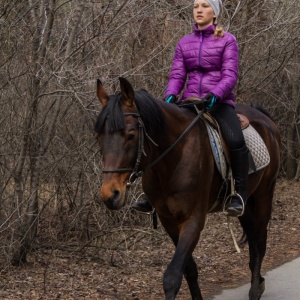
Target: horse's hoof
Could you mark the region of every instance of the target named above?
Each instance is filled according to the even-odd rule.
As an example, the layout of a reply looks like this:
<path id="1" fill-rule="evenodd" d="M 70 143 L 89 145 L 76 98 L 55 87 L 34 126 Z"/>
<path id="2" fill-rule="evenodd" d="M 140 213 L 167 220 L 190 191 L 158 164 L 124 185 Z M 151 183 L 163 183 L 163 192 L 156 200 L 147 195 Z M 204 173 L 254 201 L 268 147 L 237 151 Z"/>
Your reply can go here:
<path id="1" fill-rule="evenodd" d="M 249 292 L 249 300 L 259 300 L 264 292 L 265 290 L 265 280 L 262 276 L 261 278 L 260 283 L 258 287 L 258 289 L 259 290 L 255 291 L 251 288 Z"/>
<path id="2" fill-rule="evenodd" d="M 265 290 L 265 280 L 262 276 L 262 278 L 261 282 L 259 286 L 259 291 L 261 292 L 261 296 L 264 292 Z"/>

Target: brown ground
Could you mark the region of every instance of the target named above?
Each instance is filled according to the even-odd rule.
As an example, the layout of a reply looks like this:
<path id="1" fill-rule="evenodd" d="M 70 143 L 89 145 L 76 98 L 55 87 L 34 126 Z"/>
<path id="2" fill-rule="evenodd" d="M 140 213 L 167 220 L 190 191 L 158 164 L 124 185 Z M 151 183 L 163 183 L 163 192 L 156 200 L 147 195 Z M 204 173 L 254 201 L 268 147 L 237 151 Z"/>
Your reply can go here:
<path id="1" fill-rule="evenodd" d="M 124 226 L 117 231 L 112 228 L 107 235 L 99 237 L 98 241 L 88 245 L 81 251 L 74 251 L 75 247 L 64 248 L 60 250 L 48 250 L 42 247 L 31 254 L 28 259 L 31 263 L 21 268 L 14 268 L 7 265 L 1 267 L 0 278 L 0 299 L 105 299 L 109 300 L 122 299 L 163 299 L 162 279 L 163 273 L 174 251 L 173 246 L 160 226 L 158 230 L 151 230 L 149 221 L 149 228 L 131 228 Z M 247 245 L 240 254 L 236 253 L 230 234 L 227 228 L 226 219 L 222 214 L 209 215 L 207 224 L 198 246 L 194 252 L 194 256 L 199 268 L 200 281 L 204 298 L 208 300 L 211 295 L 225 289 L 249 282 L 248 259 Z M 278 181 L 274 204 L 274 210 L 270 226 L 267 251 L 263 266 L 263 274 L 273 268 L 300 256 L 299 239 L 300 221 L 299 182 Z M 186 284 L 184 280 L 177 299 L 182 300 L 190 299 Z M 239 230 L 236 226 L 235 233 L 239 235 Z M 146 215 L 142 218 L 150 218 Z"/>

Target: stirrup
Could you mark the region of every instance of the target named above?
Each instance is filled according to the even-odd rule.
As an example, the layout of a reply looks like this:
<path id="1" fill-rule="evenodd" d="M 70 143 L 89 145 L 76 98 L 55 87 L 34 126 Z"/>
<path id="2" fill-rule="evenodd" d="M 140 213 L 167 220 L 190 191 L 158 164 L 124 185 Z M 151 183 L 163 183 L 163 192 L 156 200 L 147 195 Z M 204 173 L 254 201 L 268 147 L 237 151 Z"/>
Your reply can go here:
<path id="1" fill-rule="evenodd" d="M 237 193 L 237 192 L 233 192 L 235 193 L 230 194 L 225 200 L 223 204 L 223 212 L 227 213 L 226 212 L 226 206 L 229 200 L 230 201 L 233 197 L 237 197 L 241 200 L 242 206 L 242 212 L 238 215 L 235 217 L 239 217 L 243 216 L 243 215 L 245 211 L 245 203 L 243 199 L 240 194 Z"/>
<path id="2" fill-rule="evenodd" d="M 134 201 L 133 205 L 131 205 L 131 208 L 140 213 L 144 214 L 151 215 L 153 214 L 155 209 L 154 208 L 148 200 L 146 201 L 148 202 L 152 209 L 148 211 L 145 211 L 141 210 L 136 207 L 134 207 L 134 203 L 139 203 L 139 201 L 145 194 L 143 191 L 137 198 L 135 202 Z"/>

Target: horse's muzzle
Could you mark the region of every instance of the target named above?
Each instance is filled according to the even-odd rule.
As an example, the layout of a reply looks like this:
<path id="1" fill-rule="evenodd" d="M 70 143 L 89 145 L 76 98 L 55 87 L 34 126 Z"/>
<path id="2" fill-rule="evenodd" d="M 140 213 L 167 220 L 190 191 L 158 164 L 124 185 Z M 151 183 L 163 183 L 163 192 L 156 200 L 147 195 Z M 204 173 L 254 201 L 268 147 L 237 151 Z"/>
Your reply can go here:
<path id="1" fill-rule="evenodd" d="M 107 209 L 113 210 L 117 210 L 121 208 L 118 204 L 119 202 L 118 200 L 120 196 L 120 192 L 118 191 L 114 191 L 113 196 L 109 198 L 104 201 L 105 205 L 109 208 Z"/>
<path id="2" fill-rule="evenodd" d="M 111 190 L 109 186 L 102 186 L 101 190 L 100 191 L 100 197 L 101 199 L 108 208 L 108 209 L 113 210 L 118 210 L 122 208 L 125 204 L 125 196 L 126 190 L 122 191 L 122 190 L 116 188 L 112 189 Z"/>

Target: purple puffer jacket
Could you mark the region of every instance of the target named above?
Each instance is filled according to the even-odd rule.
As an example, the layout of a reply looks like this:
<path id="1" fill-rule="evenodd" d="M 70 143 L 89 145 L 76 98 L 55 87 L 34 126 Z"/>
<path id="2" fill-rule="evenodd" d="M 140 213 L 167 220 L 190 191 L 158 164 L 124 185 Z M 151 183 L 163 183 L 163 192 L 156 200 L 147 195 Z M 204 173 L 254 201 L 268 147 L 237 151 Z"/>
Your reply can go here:
<path id="1" fill-rule="evenodd" d="M 233 90 L 237 81 L 238 75 L 238 48 L 236 40 L 232 34 L 225 32 L 224 36 L 216 38 L 214 36 L 215 25 L 211 25 L 200 31 L 195 23 L 193 33 L 182 38 L 177 45 L 169 80 L 165 93 L 165 97 L 171 94 L 178 96 L 183 89 L 186 82 L 186 87 L 182 97 L 182 101 L 192 96 L 203 98 L 207 94 L 211 92 L 221 99 L 221 103 L 225 103 L 234 106 L 234 95 Z"/>

